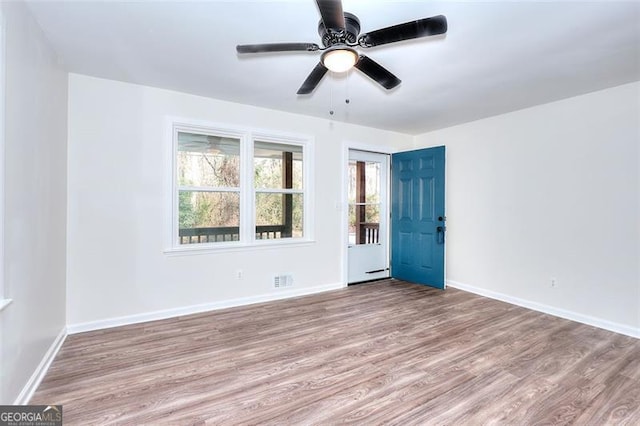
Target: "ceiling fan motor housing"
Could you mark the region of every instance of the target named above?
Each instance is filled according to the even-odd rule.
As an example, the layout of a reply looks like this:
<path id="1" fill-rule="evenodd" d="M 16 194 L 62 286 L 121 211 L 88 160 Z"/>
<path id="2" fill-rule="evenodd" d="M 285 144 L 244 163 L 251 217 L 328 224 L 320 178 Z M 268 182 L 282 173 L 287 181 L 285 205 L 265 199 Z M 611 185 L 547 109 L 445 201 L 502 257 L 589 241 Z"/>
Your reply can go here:
<path id="1" fill-rule="evenodd" d="M 345 28 L 343 32 L 341 28 L 335 29 L 327 29 L 321 19 L 318 26 L 318 32 L 322 40 L 323 45 L 327 48 L 336 44 L 355 43 L 361 27 L 359 19 L 354 15 L 344 11 L 345 24 Z"/>

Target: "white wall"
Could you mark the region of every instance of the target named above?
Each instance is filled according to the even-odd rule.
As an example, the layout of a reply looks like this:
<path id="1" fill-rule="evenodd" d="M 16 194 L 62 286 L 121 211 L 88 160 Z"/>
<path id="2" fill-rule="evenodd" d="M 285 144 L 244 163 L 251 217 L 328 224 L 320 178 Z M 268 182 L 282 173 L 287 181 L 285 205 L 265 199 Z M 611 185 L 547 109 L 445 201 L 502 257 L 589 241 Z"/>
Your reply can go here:
<path id="1" fill-rule="evenodd" d="M 294 273 L 294 289 L 310 289 L 320 286 L 340 283 L 342 278 L 341 213 L 335 203 L 341 199 L 342 183 L 343 139 L 386 147 L 393 146 L 410 148 L 414 140 L 410 136 L 204 98 L 165 90 L 71 74 L 69 80 L 69 178 L 68 322 L 72 327 L 97 321 L 277 293 L 272 287 L 274 274 Z M 166 115 L 309 135 L 315 138 L 315 190 L 313 203 L 315 212 L 315 243 L 308 246 L 189 256 L 168 256 L 163 253 L 164 162 L 163 157 Z M 236 280 L 236 269 L 244 269 L 243 280 Z"/>
<path id="2" fill-rule="evenodd" d="M 416 147 L 445 145 L 447 150 L 447 279 L 461 285 L 525 300 L 570 313 L 638 335 L 640 324 L 640 152 L 640 82 L 622 86 L 421 135 L 416 138 Z M 557 277 L 557 287 L 550 287 L 550 277 Z"/>
<path id="3" fill-rule="evenodd" d="M 3 2 L 1 6 L 6 20 L 5 187 L 5 253 L 4 274 L 7 296 L 14 301 L 0 313 L 1 351 L 0 360 L 0 404 L 14 403 L 56 339 L 65 328 L 66 217 L 66 170 L 67 74 L 61 69 L 53 52 L 48 46 L 38 26 L 22 2 Z"/>

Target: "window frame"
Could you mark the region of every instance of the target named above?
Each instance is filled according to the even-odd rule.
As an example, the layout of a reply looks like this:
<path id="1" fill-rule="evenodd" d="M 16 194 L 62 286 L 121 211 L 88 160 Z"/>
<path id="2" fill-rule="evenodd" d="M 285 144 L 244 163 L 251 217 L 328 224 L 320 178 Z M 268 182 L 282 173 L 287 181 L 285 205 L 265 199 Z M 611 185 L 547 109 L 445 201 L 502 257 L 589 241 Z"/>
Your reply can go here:
<path id="1" fill-rule="evenodd" d="M 309 136 L 270 130 L 239 127 L 197 120 L 172 117 L 166 117 L 166 176 L 164 185 L 166 194 L 164 231 L 165 237 L 164 254 L 204 254 L 214 252 L 242 250 L 252 249 L 306 245 L 314 242 L 313 229 L 313 213 L 311 199 L 313 193 L 312 168 L 314 139 Z M 213 242 L 188 244 L 180 244 L 179 233 L 178 192 L 177 172 L 178 132 L 184 132 L 233 138 L 240 140 L 240 212 L 239 237 L 238 241 Z M 303 185 L 301 190 L 291 190 L 303 195 L 303 238 L 256 239 L 255 231 L 256 215 L 255 204 L 256 194 L 269 191 L 262 189 L 256 190 L 254 183 L 254 141 L 269 143 L 300 146 L 302 150 L 302 174 Z M 275 193 L 288 193 L 288 189 L 277 189 Z"/>

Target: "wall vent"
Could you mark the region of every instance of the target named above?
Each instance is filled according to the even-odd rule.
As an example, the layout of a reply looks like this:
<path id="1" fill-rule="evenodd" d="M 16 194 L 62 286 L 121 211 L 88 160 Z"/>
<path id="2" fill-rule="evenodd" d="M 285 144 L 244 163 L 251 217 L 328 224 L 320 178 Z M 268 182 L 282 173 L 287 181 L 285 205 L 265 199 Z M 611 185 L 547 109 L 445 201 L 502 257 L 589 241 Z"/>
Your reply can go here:
<path id="1" fill-rule="evenodd" d="M 292 275 L 288 274 L 283 274 L 285 275 L 279 275 L 274 277 L 274 288 L 278 288 L 291 287 L 293 286 L 293 279 Z"/>

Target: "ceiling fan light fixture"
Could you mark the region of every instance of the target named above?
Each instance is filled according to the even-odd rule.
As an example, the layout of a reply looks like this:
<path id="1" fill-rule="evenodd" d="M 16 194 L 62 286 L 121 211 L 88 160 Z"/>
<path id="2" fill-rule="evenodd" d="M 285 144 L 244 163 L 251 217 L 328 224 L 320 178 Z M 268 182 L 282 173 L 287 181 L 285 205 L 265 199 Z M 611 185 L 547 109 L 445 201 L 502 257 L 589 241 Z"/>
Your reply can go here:
<path id="1" fill-rule="evenodd" d="M 327 50 L 322 54 L 321 59 L 322 64 L 328 69 L 333 72 L 339 73 L 348 71 L 350 69 L 357 63 L 359 56 L 355 50 L 346 46 L 337 46 Z"/>

